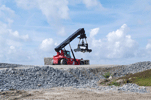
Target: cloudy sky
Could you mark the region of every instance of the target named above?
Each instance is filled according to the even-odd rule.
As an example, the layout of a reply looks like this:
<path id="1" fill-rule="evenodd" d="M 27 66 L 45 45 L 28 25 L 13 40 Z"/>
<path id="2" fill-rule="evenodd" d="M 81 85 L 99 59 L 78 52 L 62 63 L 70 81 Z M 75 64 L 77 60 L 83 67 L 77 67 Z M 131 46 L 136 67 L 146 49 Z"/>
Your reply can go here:
<path id="1" fill-rule="evenodd" d="M 150 61 L 151 57 L 151 0 L 0 0 L 0 63 L 10 63 L 34 65 L 44 65 L 44 60 L 43 62 L 44 57 L 51 57 L 56 55 L 54 48 L 79 28 L 84 28 L 86 32 L 88 39 L 89 47 L 93 51 L 90 53 L 75 53 L 77 59 L 78 58 L 89 59 L 91 64 L 129 64 L 134 63 L 140 61 Z M 73 49 L 77 48 L 78 39 L 74 39 L 71 43 Z M 69 49 L 68 45 L 65 49 Z"/>

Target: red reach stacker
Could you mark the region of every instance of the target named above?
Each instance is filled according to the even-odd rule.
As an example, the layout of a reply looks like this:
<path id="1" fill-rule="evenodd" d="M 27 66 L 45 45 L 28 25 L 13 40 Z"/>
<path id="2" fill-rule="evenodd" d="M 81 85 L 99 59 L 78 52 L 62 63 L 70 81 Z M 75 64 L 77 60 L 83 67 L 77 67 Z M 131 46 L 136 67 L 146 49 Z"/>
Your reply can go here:
<path id="1" fill-rule="evenodd" d="M 78 36 L 80 37 L 78 37 L 79 39 L 78 48 L 73 50 L 76 52 L 78 52 L 79 51 L 85 53 L 85 52 L 89 52 L 89 53 L 93 51 L 90 49 L 88 49 L 88 44 L 86 38 L 87 38 L 85 32 L 84 28 L 81 28 L 79 29 L 75 32 L 72 34 L 65 40 L 59 45 L 55 48 L 55 50 L 57 53 L 57 55 L 52 57 L 54 58 L 51 60 L 51 64 L 56 65 L 82 65 L 89 64 L 89 60 L 83 60 L 82 58 L 80 59 L 76 59 L 73 51 L 71 47 L 70 42 L 76 38 Z M 69 45 L 71 52 L 73 56 L 73 58 L 71 58 L 70 51 L 66 50 L 65 47 L 67 45 Z M 82 43 L 81 41 L 82 39 Z"/>

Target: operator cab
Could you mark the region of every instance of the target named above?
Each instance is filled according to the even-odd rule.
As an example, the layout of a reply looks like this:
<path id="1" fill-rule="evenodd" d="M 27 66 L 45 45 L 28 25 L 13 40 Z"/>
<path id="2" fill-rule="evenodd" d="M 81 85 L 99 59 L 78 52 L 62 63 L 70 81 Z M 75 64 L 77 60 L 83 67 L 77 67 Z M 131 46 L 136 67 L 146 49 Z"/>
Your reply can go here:
<path id="1" fill-rule="evenodd" d="M 66 50 L 62 51 L 64 52 L 64 56 L 68 57 L 66 58 L 71 58 L 70 51 Z"/>

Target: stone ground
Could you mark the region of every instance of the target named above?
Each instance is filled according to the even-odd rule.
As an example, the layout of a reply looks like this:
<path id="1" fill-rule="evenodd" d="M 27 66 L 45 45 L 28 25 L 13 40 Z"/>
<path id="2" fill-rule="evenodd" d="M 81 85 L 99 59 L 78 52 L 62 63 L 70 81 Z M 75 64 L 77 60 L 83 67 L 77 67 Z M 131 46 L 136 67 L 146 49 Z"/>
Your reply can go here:
<path id="1" fill-rule="evenodd" d="M 97 90 L 93 89 L 77 89 L 69 87 L 65 88 L 57 87 L 58 88 L 44 89 L 36 90 L 24 91 L 14 90 L 6 92 L 0 92 L 1 100 L 151 100 L 151 93 L 147 93 L 141 94 L 137 93 L 133 93 L 110 91 L 101 92 Z M 151 91 L 151 86 L 146 88 L 148 89 L 147 90 Z"/>
<path id="2" fill-rule="evenodd" d="M 83 88 L 76 89 L 72 87 L 53 87 L 55 88 L 46 89 L 30 90 L 26 91 L 22 90 L 16 90 L 6 91 L 0 92 L 0 100 L 151 100 L 151 93 L 147 93 L 141 94 L 137 93 L 119 92 L 106 91 L 100 92 L 99 90 L 95 89 L 91 89 L 85 88 L 87 89 L 81 89 Z M 102 71 L 103 72 L 114 71 L 115 67 L 117 69 L 125 67 L 125 65 L 95 65 L 97 66 L 92 65 L 88 65 L 87 67 L 86 65 L 85 68 L 93 68 L 93 70 L 90 70 L 94 73 L 97 74 L 97 73 Z M 53 66 L 51 67 L 62 69 L 77 68 L 77 67 L 80 68 L 80 67 L 83 68 L 84 66 L 74 66 L 70 65 L 72 66 Z M 22 69 L 27 68 L 27 69 L 33 67 L 28 65 L 26 67 L 24 66 L 19 66 L 18 68 L 18 65 L 14 65 L 12 68 L 18 69 Z M 3 66 L 0 69 L 1 70 L 6 69 L 7 67 Z M 150 87 L 146 87 L 147 89 L 147 90 L 151 91 L 151 85 Z M 11 66 L 9 65 L 7 66 L 10 66 L 11 69 Z M 4 63 L 3 65 L 5 65 Z M 41 67 L 43 67 L 42 65 Z M 123 73 L 122 71 L 121 73 Z M 118 66 L 120 67 L 117 67 Z"/>

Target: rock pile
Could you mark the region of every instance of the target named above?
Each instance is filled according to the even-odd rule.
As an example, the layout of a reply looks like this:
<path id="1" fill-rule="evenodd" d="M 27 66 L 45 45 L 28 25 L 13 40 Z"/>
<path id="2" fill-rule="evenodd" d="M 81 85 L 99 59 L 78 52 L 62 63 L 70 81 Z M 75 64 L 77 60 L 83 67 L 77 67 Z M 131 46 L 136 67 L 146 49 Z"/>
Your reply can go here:
<path id="1" fill-rule="evenodd" d="M 61 70 L 52 68 L 52 67 L 47 66 L 45 67 L 37 67 L 26 69 L 15 69 L 9 68 L 11 69 L 1 70 L 0 73 L 0 88 L 1 90 L 18 89 L 24 89 L 22 90 L 29 89 L 47 88 L 62 86 L 67 86 L 78 85 L 79 83 L 79 81 L 73 75 L 66 71 Z M 75 83 L 77 84 L 74 84 Z"/>
<path id="2" fill-rule="evenodd" d="M 94 73 L 92 68 L 79 68 L 81 69 L 76 68 L 72 68 L 64 70 L 62 69 L 57 69 L 47 66 L 40 67 L 38 66 L 33 66 L 33 67 L 25 69 L 21 69 L 9 68 L 1 70 L 0 71 L 0 91 L 3 91 L 13 89 L 21 90 L 34 89 L 46 88 L 59 87 L 67 87 L 71 86 L 77 88 L 82 88 L 93 87 L 102 90 L 107 90 L 113 89 L 113 86 L 103 87 L 98 86 L 97 83 L 100 79 L 105 79 L 100 72 L 96 73 Z M 115 71 L 114 69 L 114 73 L 116 73 L 115 77 L 119 77 L 127 74 L 128 73 L 134 73 L 149 69 L 151 69 L 151 62 L 139 62 L 141 63 L 136 63 L 120 69 L 120 71 L 118 67 Z M 121 91 L 127 91 L 134 92 L 143 93 L 147 92 L 145 87 L 139 89 L 139 86 L 137 86 L 134 84 L 127 84 L 123 86 L 118 88 L 117 86 L 116 90 Z M 12 66 L 11 63 L 10 66 Z M 26 64 L 25 68 L 27 66 Z M 18 65 L 13 65 L 16 66 Z"/>
<path id="3" fill-rule="evenodd" d="M 98 90 L 101 91 L 108 91 L 112 90 L 113 91 L 117 91 L 122 92 L 122 91 L 126 92 L 130 92 L 141 93 L 149 93 L 149 90 L 148 92 L 144 86 L 141 87 L 135 84 L 129 83 L 125 84 L 123 86 L 119 87 L 113 86 L 103 87 L 99 87 Z"/>
<path id="4" fill-rule="evenodd" d="M 140 93 L 146 93 L 147 91 L 145 87 L 143 86 L 141 87 L 135 84 L 129 83 L 128 83 L 124 85 L 123 86 L 118 88 L 119 91 L 126 91 Z"/>
<path id="5" fill-rule="evenodd" d="M 126 75 L 132 73 L 132 74 L 144 71 L 150 69 L 151 69 L 151 62 L 149 61 L 145 61 L 147 62 L 140 62 L 128 65 L 125 66 L 115 70 L 116 71 L 111 72 L 116 74 L 113 75 L 116 77 L 121 77 Z"/>

